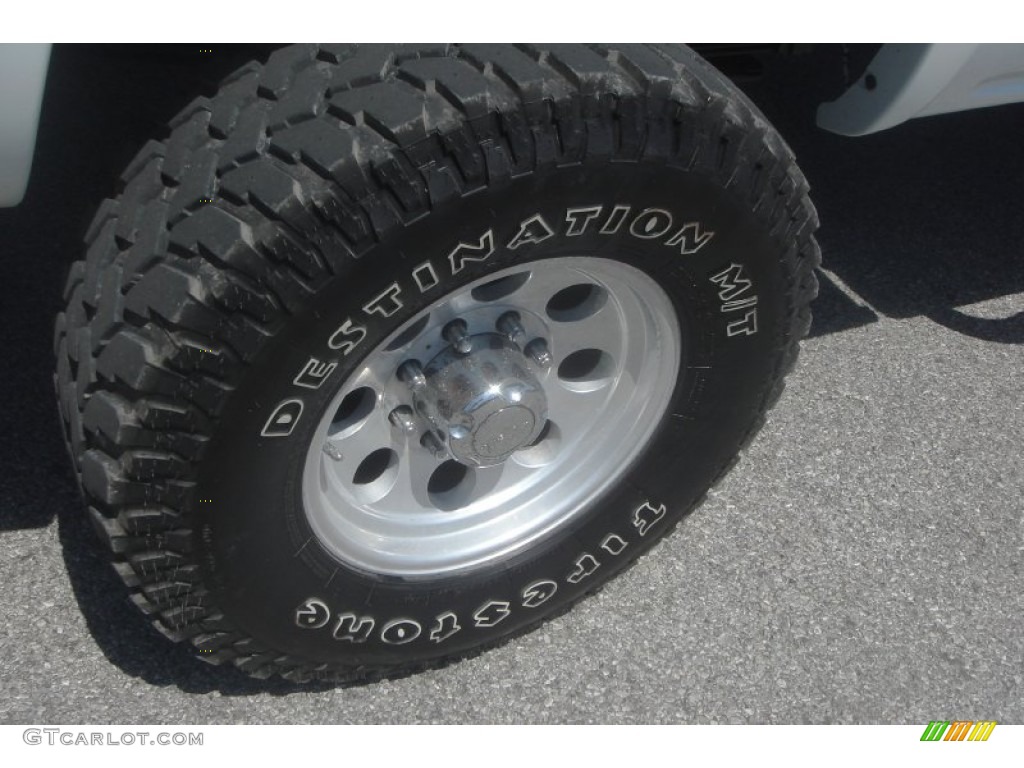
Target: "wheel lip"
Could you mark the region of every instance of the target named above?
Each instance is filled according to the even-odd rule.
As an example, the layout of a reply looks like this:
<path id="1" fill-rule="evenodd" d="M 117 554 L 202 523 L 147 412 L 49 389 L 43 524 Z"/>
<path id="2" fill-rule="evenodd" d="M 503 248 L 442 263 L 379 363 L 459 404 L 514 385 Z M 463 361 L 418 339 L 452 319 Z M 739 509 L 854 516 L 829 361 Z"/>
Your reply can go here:
<path id="1" fill-rule="evenodd" d="M 599 256 L 565 256 L 525 262 L 499 270 L 458 287 L 416 313 L 374 347 L 336 391 L 326 407 L 308 448 L 302 476 L 302 503 L 307 522 L 322 546 L 348 568 L 371 576 L 426 580 L 464 574 L 509 558 L 540 542 L 570 523 L 618 484 L 653 438 L 668 409 L 683 363 L 682 332 L 673 301 L 650 274 L 620 260 Z M 611 430 L 621 449 L 611 453 L 615 460 L 599 460 L 605 444 L 596 440 L 570 439 L 572 464 L 587 466 L 593 461 L 602 472 L 590 472 L 604 479 L 580 488 L 579 471 L 565 471 L 560 478 L 555 470 L 566 463 L 564 458 L 543 468 L 532 485 L 546 485 L 502 514 L 512 523 L 505 527 L 517 532 L 482 552 L 472 552 L 455 562 L 429 558 L 397 565 L 404 555 L 377 551 L 369 558 L 365 544 L 354 548 L 331 515 L 318 504 L 323 443 L 337 408 L 347 394 L 365 385 L 370 362 L 410 328 L 446 305 L 470 295 L 479 286 L 526 271 L 545 271 L 559 267 L 593 278 L 595 273 L 608 279 L 630 277 L 629 291 L 637 292 L 633 284 L 640 283 L 643 295 L 633 302 L 645 311 L 644 345 L 658 348 L 656 376 L 647 378 L 642 389 L 655 391 L 631 399 L 644 404 L 639 413 L 644 416 L 621 434 Z M 389 515 L 372 509 L 372 501 L 357 521 L 349 520 L 341 527 L 383 542 L 388 538 L 367 528 Z M 434 510 L 432 522 L 444 529 L 464 525 L 468 516 L 457 512 Z M 626 368 L 623 363 L 610 386 L 606 383 L 593 389 L 609 389 L 603 405 L 607 406 L 617 389 L 621 399 L 624 390 L 619 384 L 635 387 L 636 382 L 620 381 Z M 399 453 L 399 461 L 409 461 L 411 440 L 403 448 L 392 431 L 389 445 Z M 630 348 L 623 329 L 623 357 L 636 357 L 636 342 Z M 432 544 L 443 547 L 451 534 L 434 534 Z M 419 335 L 430 332 L 447 321 L 428 321 Z M 618 307 L 623 298 L 611 292 L 608 304 Z M 541 515 L 529 513 L 529 508 L 558 510 Z M 381 410 L 385 392 L 377 391 L 377 410 Z M 557 362 L 545 374 L 545 381 L 556 374 Z M 505 297 L 489 304 L 504 306 Z M 549 325 L 557 326 L 560 321 L 548 320 Z M 525 518 L 517 527 L 515 520 Z M 655 344 L 647 336 L 653 333 Z"/>

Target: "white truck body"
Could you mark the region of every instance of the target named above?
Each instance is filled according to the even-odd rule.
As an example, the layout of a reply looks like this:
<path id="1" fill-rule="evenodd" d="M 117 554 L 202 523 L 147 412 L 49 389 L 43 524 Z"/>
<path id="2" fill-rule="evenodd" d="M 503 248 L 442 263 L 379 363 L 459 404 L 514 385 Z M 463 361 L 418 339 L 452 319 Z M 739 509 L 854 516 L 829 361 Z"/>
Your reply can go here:
<path id="1" fill-rule="evenodd" d="M 51 46 L 47 44 L 0 44 L 0 207 L 15 206 L 22 200 L 28 184 Z"/>

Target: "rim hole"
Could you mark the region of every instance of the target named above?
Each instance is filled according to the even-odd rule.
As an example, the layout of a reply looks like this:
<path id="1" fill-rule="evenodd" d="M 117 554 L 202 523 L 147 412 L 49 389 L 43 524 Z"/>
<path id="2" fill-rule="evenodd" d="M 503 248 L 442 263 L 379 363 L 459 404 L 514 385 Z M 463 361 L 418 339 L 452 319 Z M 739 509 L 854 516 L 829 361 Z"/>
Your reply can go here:
<path id="1" fill-rule="evenodd" d="M 428 493 L 432 495 L 449 493 L 463 482 L 470 467 L 453 460 L 447 460 L 435 469 L 428 482 Z"/>
<path id="2" fill-rule="evenodd" d="M 401 348 L 412 342 L 415 338 L 421 334 L 426 327 L 430 319 L 429 313 L 413 323 L 409 328 L 402 332 L 389 344 L 385 347 L 385 351 L 393 351 Z"/>
<path id="3" fill-rule="evenodd" d="M 607 300 L 607 291 L 599 286 L 589 283 L 582 283 L 567 287 L 557 292 L 548 302 L 546 306 L 546 311 L 550 318 L 559 322 L 567 322 L 581 320 L 594 314 L 602 308 Z"/>
<path id="4" fill-rule="evenodd" d="M 439 509 L 445 511 L 457 510 L 470 502 L 475 482 L 475 476 L 470 467 L 453 460 L 447 460 L 436 468 L 429 479 L 427 488 L 430 501 Z"/>
<path id="5" fill-rule="evenodd" d="M 558 377 L 567 382 L 591 382 L 609 377 L 613 373 L 614 365 L 611 356 L 601 350 L 591 348 L 587 348 L 572 353 L 565 358 L 558 367 Z"/>
<path id="6" fill-rule="evenodd" d="M 552 420 L 547 420 L 541 433 L 534 442 L 514 454 L 512 459 L 521 465 L 532 468 L 544 466 L 554 460 L 561 448 L 562 442 L 562 434 L 560 429 Z"/>
<path id="7" fill-rule="evenodd" d="M 531 273 L 527 271 L 497 279 L 483 284 L 475 288 L 471 292 L 472 297 L 478 302 L 489 302 L 497 300 L 509 295 L 520 289 L 530 277 Z"/>
<path id="8" fill-rule="evenodd" d="M 538 445 L 548 438 L 554 425 L 550 420 L 546 420 L 545 424 L 536 439 L 527 445 L 526 449 L 532 448 Z"/>
<path id="9" fill-rule="evenodd" d="M 394 450 L 387 448 L 383 448 L 374 451 L 364 458 L 356 470 L 352 480 L 353 484 L 362 486 L 371 484 L 383 477 L 388 470 L 397 467 L 398 457 Z"/>
<path id="10" fill-rule="evenodd" d="M 361 387 L 349 393 L 342 401 L 334 415 L 329 432 L 333 435 L 346 430 L 364 420 L 373 410 L 376 404 L 376 393 L 371 387 Z"/>

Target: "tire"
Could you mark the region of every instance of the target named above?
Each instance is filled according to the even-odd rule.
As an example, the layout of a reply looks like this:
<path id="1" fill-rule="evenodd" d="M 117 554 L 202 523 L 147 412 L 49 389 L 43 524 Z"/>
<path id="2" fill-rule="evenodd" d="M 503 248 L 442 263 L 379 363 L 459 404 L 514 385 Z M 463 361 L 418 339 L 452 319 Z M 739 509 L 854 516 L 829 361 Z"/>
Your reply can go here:
<path id="1" fill-rule="evenodd" d="M 232 74 L 213 98 L 198 98 L 172 121 L 168 139 L 148 143 L 125 171 L 121 195 L 102 204 L 87 234 L 87 257 L 72 267 L 56 329 L 56 385 L 67 441 L 90 514 L 135 602 L 170 639 L 191 642 L 205 662 L 228 662 L 257 677 L 351 680 L 403 673 L 457 659 L 538 625 L 613 578 L 666 534 L 731 466 L 778 397 L 810 322 L 809 303 L 816 293 L 816 216 L 790 149 L 739 91 L 685 46 L 290 47 Z M 456 422 L 472 410 L 452 380 L 486 364 L 520 389 L 477 413 L 468 442 L 458 443 Z M 421 484 L 426 449 L 449 453 L 450 477 Z M 417 402 L 417 410 L 389 430 L 379 425 L 398 404 Z M 519 308 L 520 331 L 494 317 Z M 453 351 L 464 332 L 473 337 L 469 356 Z M 429 386 L 407 365 L 416 349 Z M 450 445 L 425 436 L 441 423 Z M 448 344 L 444 365 L 426 360 Z M 450 326 L 466 306 L 470 325 Z"/>

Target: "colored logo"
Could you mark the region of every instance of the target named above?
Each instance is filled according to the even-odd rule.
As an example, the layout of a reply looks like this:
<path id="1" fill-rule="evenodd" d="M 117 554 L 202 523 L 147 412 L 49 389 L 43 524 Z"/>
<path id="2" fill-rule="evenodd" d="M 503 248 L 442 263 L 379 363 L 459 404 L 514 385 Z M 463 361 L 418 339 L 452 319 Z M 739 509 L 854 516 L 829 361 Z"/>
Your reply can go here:
<path id="1" fill-rule="evenodd" d="M 992 732 L 997 724 L 996 721 L 931 721 L 926 728 L 920 739 L 922 741 L 987 741 Z"/>

